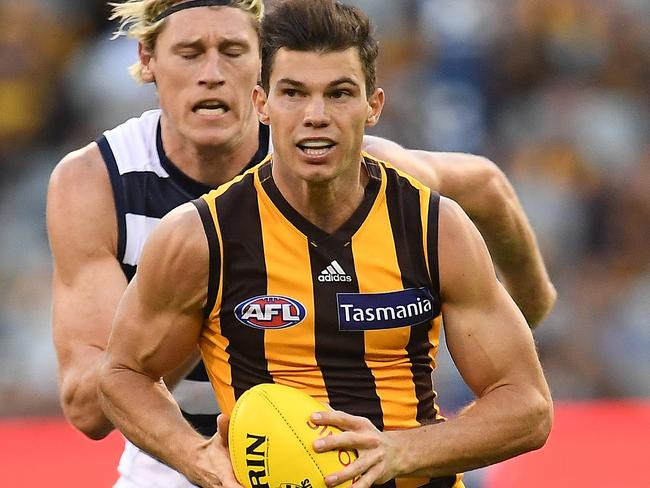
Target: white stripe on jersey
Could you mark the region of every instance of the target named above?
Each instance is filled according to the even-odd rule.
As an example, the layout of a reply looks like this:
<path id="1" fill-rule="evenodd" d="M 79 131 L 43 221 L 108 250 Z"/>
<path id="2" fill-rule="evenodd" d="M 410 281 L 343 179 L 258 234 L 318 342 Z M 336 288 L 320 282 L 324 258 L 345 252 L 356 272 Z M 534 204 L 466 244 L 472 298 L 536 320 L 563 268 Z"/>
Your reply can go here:
<path id="1" fill-rule="evenodd" d="M 160 222 L 159 218 L 150 217 L 128 213 L 125 214 L 126 230 L 126 245 L 123 262 L 128 265 L 136 266 L 138 262 L 145 242 L 150 234 Z"/>
<path id="2" fill-rule="evenodd" d="M 104 135 L 108 141 L 113 152 L 120 174 L 132 172 L 152 172 L 165 179 L 170 176 L 161 165 L 157 150 L 156 139 L 158 123 L 161 114 L 160 110 L 152 110 L 144 113 L 139 117 L 130 119 L 123 124 L 111 130 L 105 131 Z"/>

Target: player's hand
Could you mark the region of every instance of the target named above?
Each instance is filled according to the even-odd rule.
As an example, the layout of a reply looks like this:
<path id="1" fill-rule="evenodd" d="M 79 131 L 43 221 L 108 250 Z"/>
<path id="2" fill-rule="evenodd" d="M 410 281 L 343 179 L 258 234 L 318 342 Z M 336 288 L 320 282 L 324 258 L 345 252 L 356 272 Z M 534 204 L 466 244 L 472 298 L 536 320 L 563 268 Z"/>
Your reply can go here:
<path id="1" fill-rule="evenodd" d="M 234 473 L 227 445 L 229 417 L 222 414 L 217 417 L 218 431 L 212 438 L 208 440 L 204 446 L 203 453 L 197 464 L 198 468 L 193 480 L 198 485 L 205 488 L 243 488 L 237 481 Z"/>
<path id="2" fill-rule="evenodd" d="M 358 458 L 352 463 L 340 471 L 325 476 L 325 482 L 330 488 L 350 480 L 354 480 L 353 487 L 358 488 L 368 488 L 375 484 L 385 483 L 399 475 L 398 469 L 401 452 L 398 444 L 390 433 L 381 432 L 366 418 L 355 416 L 339 411 L 322 411 L 312 415 L 311 420 L 318 425 L 329 425 L 337 427 L 345 432 L 339 434 L 326 436 L 314 441 L 314 448 L 316 452 L 323 452 L 340 449 L 357 450 Z"/>

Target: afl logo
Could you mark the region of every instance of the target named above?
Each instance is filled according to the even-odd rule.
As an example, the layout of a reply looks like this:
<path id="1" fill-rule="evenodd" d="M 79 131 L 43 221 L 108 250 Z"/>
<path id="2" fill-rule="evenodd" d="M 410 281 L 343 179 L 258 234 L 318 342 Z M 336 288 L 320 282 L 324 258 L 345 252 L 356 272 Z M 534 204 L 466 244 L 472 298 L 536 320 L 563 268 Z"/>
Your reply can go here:
<path id="1" fill-rule="evenodd" d="M 242 323 L 250 327 L 267 330 L 272 329 L 282 329 L 294 326 L 303 321 L 307 314 L 306 309 L 301 303 L 291 298 L 283 296 L 259 296 L 247 300 L 237 305 L 234 311 L 236 318 Z"/>

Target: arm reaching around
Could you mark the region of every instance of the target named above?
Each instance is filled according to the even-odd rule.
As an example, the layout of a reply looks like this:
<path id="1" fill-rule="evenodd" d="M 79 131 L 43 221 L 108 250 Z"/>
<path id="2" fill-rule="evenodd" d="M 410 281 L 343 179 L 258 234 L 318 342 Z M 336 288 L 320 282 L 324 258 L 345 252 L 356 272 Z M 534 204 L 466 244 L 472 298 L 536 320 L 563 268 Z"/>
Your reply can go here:
<path id="1" fill-rule="evenodd" d="M 456 418 L 449 421 L 408 430 L 379 432 L 365 419 L 338 412 L 320 412 L 315 423 L 333 425 L 347 431 L 342 434 L 321 439 L 322 445 L 315 445 L 316 450 L 328 450 L 340 448 L 358 449 L 359 459 L 346 468 L 325 478 L 330 487 L 361 475 L 354 487 L 366 487 L 397 477 L 438 477 L 486 466 L 541 447 L 548 437 L 552 421 L 552 401 L 536 353 L 532 336 L 521 313 L 495 276 L 488 252 L 479 233 L 456 203 L 441 197 L 439 235 L 439 263 L 443 321 L 449 349 L 462 377 L 478 398 L 475 403 Z"/>
<path id="2" fill-rule="evenodd" d="M 65 416 L 76 428 L 92 439 L 102 439 L 114 428 L 102 411 L 97 393 L 99 368 L 103 358 L 113 319 L 119 300 L 127 286 L 127 280 L 117 257 L 117 227 L 115 204 L 107 170 L 96 144 L 92 143 L 84 148 L 69 154 L 57 165 L 50 178 L 47 205 L 47 225 L 54 266 L 53 281 L 53 336 L 58 362 L 60 401 Z M 174 386 L 198 360 L 198 349 L 180 367 L 165 378 L 167 386 Z"/>
<path id="3" fill-rule="evenodd" d="M 106 168 L 94 143 L 67 156 L 57 165 L 50 179 L 47 204 L 47 225 L 54 266 L 53 281 L 53 336 L 58 358 L 60 399 L 64 414 L 71 423 L 91 439 L 101 439 L 113 429 L 112 425 L 102 412 L 97 394 L 98 371 L 108 339 L 114 312 L 118 302 L 127 285 L 127 280 L 117 260 L 117 226 L 112 193 Z"/>
<path id="4" fill-rule="evenodd" d="M 458 202 L 482 233 L 507 289 L 523 313 L 529 325 L 533 328 L 541 322 L 552 309 L 557 298 L 557 293 L 550 279 L 533 230 L 510 183 L 504 173 L 490 160 L 474 155 L 458 153 L 440 153 L 405 149 L 393 142 L 375 137 L 365 136 L 363 149 L 382 159 L 389 161 L 403 171 L 413 176 L 434 190 Z"/>
<path id="5" fill-rule="evenodd" d="M 192 481 L 204 487 L 223 486 L 227 488 L 238 488 L 225 444 L 218 433 L 207 441 L 185 421 L 177 405 L 159 379 L 179 366 L 196 346 L 201 332 L 209 271 L 208 245 L 198 213 L 193 205 L 185 204 L 165 217 L 145 245 L 136 276 L 127 289 L 118 308 L 100 377 L 100 394 L 106 414 L 130 441 L 184 474 Z"/>

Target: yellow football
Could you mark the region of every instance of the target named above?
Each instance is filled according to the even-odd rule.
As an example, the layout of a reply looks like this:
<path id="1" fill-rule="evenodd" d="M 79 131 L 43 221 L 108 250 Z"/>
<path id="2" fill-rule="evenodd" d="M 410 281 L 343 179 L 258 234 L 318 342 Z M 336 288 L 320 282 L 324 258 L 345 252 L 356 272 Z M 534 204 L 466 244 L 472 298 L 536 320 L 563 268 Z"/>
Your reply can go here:
<path id="1" fill-rule="evenodd" d="M 317 438 L 341 432 L 333 426 L 317 426 L 310 421 L 310 414 L 327 408 L 309 395 L 297 389 L 277 384 L 260 384 L 246 391 L 237 401 L 231 414 L 228 439 L 230 455 L 235 475 L 240 484 L 247 488 L 326 488 L 324 477 L 342 469 L 356 459 L 356 452 L 343 450 L 316 453 L 313 449 L 313 443 Z M 348 482 L 340 486 L 350 486 Z"/>

